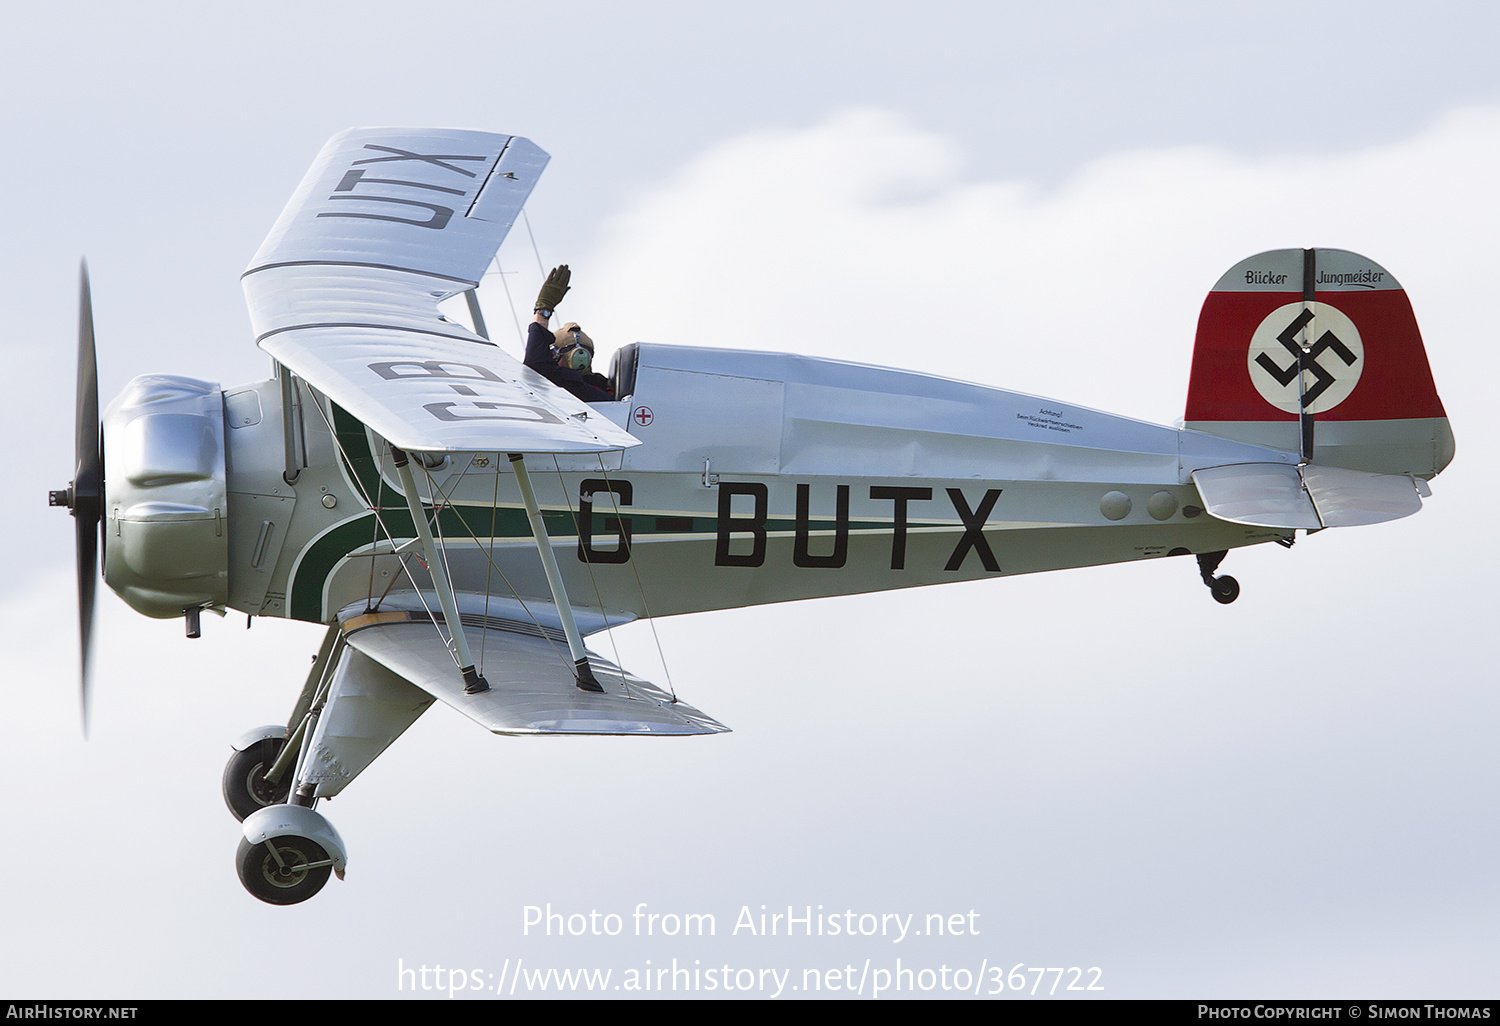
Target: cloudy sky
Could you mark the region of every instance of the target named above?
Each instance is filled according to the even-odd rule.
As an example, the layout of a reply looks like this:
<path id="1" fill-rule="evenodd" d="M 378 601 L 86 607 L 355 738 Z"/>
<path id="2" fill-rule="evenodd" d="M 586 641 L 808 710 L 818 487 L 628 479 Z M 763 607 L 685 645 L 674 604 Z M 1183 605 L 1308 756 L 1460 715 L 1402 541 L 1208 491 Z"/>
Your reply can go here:
<path id="1" fill-rule="evenodd" d="M 991 990 L 994 967 L 1073 968 L 1113 997 L 1492 996 L 1500 953 L 1491 519 L 1496 499 L 1491 292 L 1500 84 L 1490 50 L 1498 19 L 1482 4 L 1105 4 L 432 4 L 267 3 L 225 15 L 191 4 L 12 12 L 0 77 L 6 138 L 0 288 L 12 396 L 0 414 L 14 456 L 3 514 L 13 540 L 1 592 L 9 827 L 0 857 L 0 993 L 32 997 L 401 997 L 427 981 L 399 970 L 442 965 L 490 988 L 517 968 L 611 970 L 610 988 L 649 968 L 713 969 L 754 996 L 799 996 L 808 970 L 829 986 L 902 968 Z M 1223 270 L 1259 250 L 1313 245 L 1353 249 L 1382 262 L 1410 291 L 1459 450 L 1420 516 L 1229 556 L 1244 595 L 1230 608 L 1212 603 L 1189 562 L 1171 561 L 663 620 L 657 628 L 677 691 L 736 732 L 680 742 L 499 740 L 437 707 L 325 811 L 351 848 L 349 878 L 294 909 L 265 907 L 244 894 L 232 870 L 238 830 L 218 794 L 231 739 L 287 715 L 320 630 L 295 624 L 210 619 L 199 642 L 101 597 L 92 741 L 78 736 L 70 522 L 43 499 L 71 476 L 75 268 L 86 253 L 93 275 L 103 401 L 139 372 L 173 371 L 234 384 L 266 376 L 268 360 L 252 345 L 238 277 L 325 138 L 348 125 L 466 126 L 527 135 L 554 156 L 528 207 L 542 261 L 574 266 L 570 310 L 607 349 L 634 339 L 802 352 L 940 372 L 1169 424 L 1180 417 L 1198 305 Z M 762 907 L 833 916 L 963 916 L 963 936 L 758 937 L 734 924 Z M 623 917 L 620 936 L 548 937 L 523 928 L 527 906 Z M 636 937 L 631 912 L 713 914 L 714 938 Z M 501 250 L 506 285 L 527 304 L 540 276 L 524 231 Z M 660 676 L 651 635 L 634 627 L 619 640 L 631 668 Z M 498 276 L 483 291 L 498 339 L 510 321 Z"/>

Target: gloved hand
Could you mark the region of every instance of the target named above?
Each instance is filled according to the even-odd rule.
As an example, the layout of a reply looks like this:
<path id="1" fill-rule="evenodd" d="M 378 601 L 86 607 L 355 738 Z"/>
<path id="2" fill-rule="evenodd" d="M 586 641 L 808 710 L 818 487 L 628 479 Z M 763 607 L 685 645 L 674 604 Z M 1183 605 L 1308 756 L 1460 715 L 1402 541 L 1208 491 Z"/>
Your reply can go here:
<path id="1" fill-rule="evenodd" d="M 554 310 L 569 290 L 570 272 L 568 265 L 561 265 L 550 272 L 538 294 L 534 311 Z"/>

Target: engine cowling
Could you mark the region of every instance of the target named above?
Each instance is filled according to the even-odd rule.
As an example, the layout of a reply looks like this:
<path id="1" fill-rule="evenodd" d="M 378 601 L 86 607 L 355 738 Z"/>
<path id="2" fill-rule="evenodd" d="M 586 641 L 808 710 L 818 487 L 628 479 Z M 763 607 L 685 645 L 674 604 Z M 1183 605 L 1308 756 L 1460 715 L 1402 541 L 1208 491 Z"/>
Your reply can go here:
<path id="1" fill-rule="evenodd" d="M 146 375 L 135 378 L 107 409 L 103 421 L 105 476 L 103 507 L 104 580 L 135 610 L 156 618 L 177 617 L 192 609 L 224 607 L 228 599 L 228 507 L 222 390 L 218 384 L 174 375 Z"/>

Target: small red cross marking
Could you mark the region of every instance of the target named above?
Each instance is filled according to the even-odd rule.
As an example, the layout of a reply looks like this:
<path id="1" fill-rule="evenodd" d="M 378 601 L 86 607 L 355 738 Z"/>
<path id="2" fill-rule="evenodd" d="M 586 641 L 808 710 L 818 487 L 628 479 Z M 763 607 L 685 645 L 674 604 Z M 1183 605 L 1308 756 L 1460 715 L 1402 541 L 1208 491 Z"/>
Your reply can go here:
<path id="1" fill-rule="evenodd" d="M 645 406 L 641 406 L 636 408 L 632 415 L 632 419 L 641 426 L 649 425 L 654 420 L 654 415 L 650 408 Z"/>

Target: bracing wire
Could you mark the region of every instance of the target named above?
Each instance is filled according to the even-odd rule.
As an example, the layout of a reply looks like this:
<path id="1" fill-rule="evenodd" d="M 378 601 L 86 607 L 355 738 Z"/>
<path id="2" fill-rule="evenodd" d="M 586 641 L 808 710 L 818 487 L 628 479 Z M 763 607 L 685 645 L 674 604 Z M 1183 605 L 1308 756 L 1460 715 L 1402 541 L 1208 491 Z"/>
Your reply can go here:
<path id="1" fill-rule="evenodd" d="M 372 605 L 367 608 L 367 612 L 372 612 L 378 609 L 402 575 L 393 575 L 378 599 Z M 404 565 L 406 557 L 409 553 L 398 550 L 392 552 Z M 408 544 L 415 544 L 416 539 L 412 539 Z M 408 571 L 406 576 L 411 577 Z"/>
<path id="2" fill-rule="evenodd" d="M 480 663 L 479 671 L 482 676 L 487 639 L 492 573 L 494 566 L 494 546 L 497 530 L 496 519 L 498 507 L 498 488 L 500 475 L 499 452 L 495 453 L 494 473 L 494 493 L 490 510 L 489 547 L 487 556 L 489 564 L 486 569 L 484 620 L 481 630 Z"/>
<path id="3" fill-rule="evenodd" d="M 444 495 L 444 502 L 440 505 L 438 501 L 440 493 L 429 470 L 419 459 L 417 464 L 422 467 L 423 475 L 429 485 L 429 493 L 432 499 L 432 515 L 431 520 L 437 548 L 436 557 L 441 560 L 450 588 L 454 593 L 455 608 L 457 603 L 457 588 L 454 583 L 455 578 L 448 557 L 446 541 L 442 531 L 441 518 L 441 511 L 444 505 L 452 506 Z M 461 623 L 462 613 L 460 609 L 459 615 Z"/>
<path id="4" fill-rule="evenodd" d="M 506 276 L 507 272 L 504 272 L 499 262 L 497 253 L 493 259 L 495 272 L 501 279 L 508 303 L 517 332 L 518 339 L 524 347 L 525 339 Z"/>
<path id="5" fill-rule="evenodd" d="M 320 402 L 314 401 L 314 405 L 329 431 L 332 439 L 345 463 L 351 470 L 350 479 L 375 519 L 378 530 L 385 535 L 400 566 L 412 584 L 413 590 L 445 646 L 453 654 L 454 644 L 451 637 L 446 637 L 431 609 L 422 593 L 420 585 L 410 570 L 381 514 L 383 508 L 375 504 L 356 475 L 351 472 L 355 462 L 349 457 Z M 371 551 L 372 566 L 376 554 Z"/>
<path id="6" fill-rule="evenodd" d="M 375 504 L 356 475 L 351 474 L 349 479 L 375 518 L 378 532 L 384 534 L 403 572 L 411 583 L 413 591 L 445 647 L 456 660 L 455 643 L 443 629 L 443 618 L 433 613 L 418 582 L 406 562 L 405 556 L 380 514 L 383 508 Z M 537 629 L 539 635 L 550 647 L 563 665 L 572 671 L 572 660 L 561 651 L 523 598 L 493 558 L 494 532 L 494 506 L 491 512 L 491 547 L 488 560 L 489 566 L 501 579 Z M 467 534 L 478 545 L 479 539 L 463 514 L 462 509 L 451 501 L 450 496 L 437 486 L 428 474 L 428 478 L 435 500 L 439 497 L 452 510 Z M 314 406 L 317 410 L 346 465 L 352 469 L 354 463 L 343 446 L 321 403 L 315 402 Z M 496 496 L 498 496 L 498 477 L 499 469 L 497 464 Z"/>
<path id="7" fill-rule="evenodd" d="M 549 645 L 571 674 L 572 663 L 570 658 L 561 652 L 519 592 L 493 558 L 494 530 L 494 513 L 492 507 L 491 518 L 491 547 L 489 559 L 489 566 L 502 580 L 528 617 L 537 628 L 539 634 Z M 453 512 L 470 538 L 480 547 L 478 535 L 465 517 L 460 506 L 452 502 L 450 496 L 437 487 L 435 495 L 441 495 L 444 501 Z M 498 476 L 495 493 L 498 494 Z M 497 464 L 497 476 L 500 471 Z"/>
<path id="8" fill-rule="evenodd" d="M 611 646 L 615 654 L 615 665 L 621 669 L 623 685 L 623 663 L 608 615 L 593 567 L 592 561 L 585 559 L 584 563 Z M 557 457 L 553 455 L 552 459 L 559 482 L 560 488 L 574 525 L 575 536 L 582 540 L 581 526 L 577 513 L 571 505 L 570 491 L 564 481 Z"/>
<path id="9" fill-rule="evenodd" d="M 641 599 L 644 616 L 650 628 L 671 698 L 674 703 L 678 700 L 675 691 L 670 672 L 655 624 L 649 608 L 649 604 L 639 572 L 638 565 L 633 552 L 629 561 L 633 571 Z M 611 504 L 618 522 L 622 516 L 609 479 L 602 455 L 598 457 L 601 474 L 610 490 Z"/>
<path id="10" fill-rule="evenodd" d="M 374 504 L 367 503 L 375 514 L 374 521 L 372 525 L 370 569 L 369 582 L 367 593 L 367 612 L 371 612 L 378 606 L 400 575 L 393 575 L 391 581 L 387 586 L 380 599 L 372 605 L 369 600 L 373 595 L 373 591 L 376 560 L 374 553 L 382 526 L 381 519 L 376 509 L 383 509 L 383 494 L 384 480 L 377 473 L 376 482 L 376 492 Z M 352 468 L 352 463 L 347 462 L 349 461 L 340 444 L 340 452 L 345 458 L 346 464 Z M 404 556 L 399 557 L 404 569 L 405 561 Z M 337 445 L 337 435 L 333 436 Z M 364 490 L 360 485 L 362 495 Z"/>
<path id="11" fill-rule="evenodd" d="M 547 272 L 541 259 L 533 231 L 529 221 L 529 217 L 524 207 L 521 212 L 534 253 L 540 273 L 545 276 Z"/>
<path id="12" fill-rule="evenodd" d="M 457 589 L 451 564 L 448 557 L 446 540 L 442 532 L 441 515 L 442 508 L 456 509 L 451 498 L 472 466 L 472 457 L 466 464 L 446 493 L 440 489 L 426 464 L 418 460 L 428 485 L 433 507 L 432 524 L 439 553 L 451 588 L 455 594 L 455 605 L 457 597 Z M 477 547 L 479 540 L 470 531 L 470 535 Z M 483 652 L 484 627 L 482 627 L 481 657 Z M 486 594 L 486 619 L 487 621 L 488 597 Z M 467 529 L 467 525 L 460 516 L 460 521 Z M 482 661 L 479 671 L 482 676 Z M 460 610 L 460 622 L 462 617 Z"/>
<path id="13" fill-rule="evenodd" d="M 370 560 L 369 577 L 367 588 L 367 596 L 366 613 L 372 612 L 378 607 L 379 601 L 374 599 L 375 570 L 376 560 L 373 555 L 374 549 L 379 537 L 379 524 L 378 517 L 372 527 L 371 549 L 372 555 Z M 383 592 L 380 600 L 384 598 Z M 386 591 L 390 590 L 388 585 Z"/>

